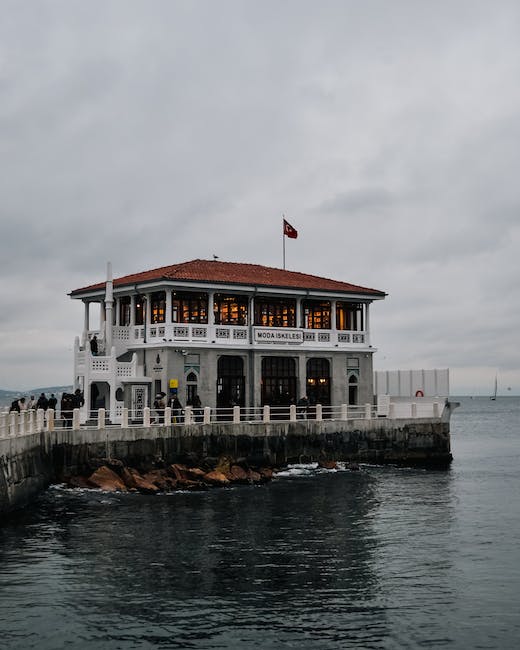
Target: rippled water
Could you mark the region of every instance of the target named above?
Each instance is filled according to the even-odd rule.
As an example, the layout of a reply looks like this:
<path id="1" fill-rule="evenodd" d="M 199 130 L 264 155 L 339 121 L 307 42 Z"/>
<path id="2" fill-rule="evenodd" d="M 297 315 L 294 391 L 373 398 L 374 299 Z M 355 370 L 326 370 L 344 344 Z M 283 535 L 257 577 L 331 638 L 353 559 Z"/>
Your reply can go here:
<path id="1" fill-rule="evenodd" d="M 158 496 L 117 495 L 52 488 L 32 507 L 4 522 L 0 530 L 0 648 L 56 650 L 60 649 L 239 648 L 514 648 L 520 637 L 520 555 L 518 541 L 520 530 L 520 398 L 505 398 L 495 401 L 467 398 L 452 419 L 452 445 L 455 461 L 449 471 L 429 471 L 370 466 L 356 472 L 292 468 L 268 485 Z"/>

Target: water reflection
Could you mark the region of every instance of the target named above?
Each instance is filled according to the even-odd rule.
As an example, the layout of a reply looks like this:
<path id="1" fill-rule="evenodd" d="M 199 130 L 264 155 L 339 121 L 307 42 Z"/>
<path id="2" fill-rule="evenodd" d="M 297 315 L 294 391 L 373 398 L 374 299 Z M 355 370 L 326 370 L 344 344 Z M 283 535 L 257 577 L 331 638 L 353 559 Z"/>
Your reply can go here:
<path id="1" fill-rule="evenodd" d="M 280 478 L 269 485 L 150 497 L 61 490 L 51 491 L 7 529 L 3 546 L 12 550 L 6 560 L 15 581 L 35 579 L 30 632 L 23 633 L 22 617 L 12 618 L 7 631 L 11 642 L 23 641 L 24 647 L 54 648 L 56 629 L 80 647 L 160 647 L 199 648 L 256 646 L 266 648 L 297 644 L 305 648 L 381 647 L 382 640 L 402 639 L 403 629 L 413 636 L 406 623 L 425 584 L 437 590 L 433 603 L 450 604 L 455 596 L 448 586 L 451 568 L 445 546 L 451 522 L 448 473 L 408 473 L 373 469 L 357 473 L 345 472 Z M 13 605 L 25 608 L 33 590 L 22 589 Z M 12 549 L 19 546 L 19 557 L 13 562 Z"/>

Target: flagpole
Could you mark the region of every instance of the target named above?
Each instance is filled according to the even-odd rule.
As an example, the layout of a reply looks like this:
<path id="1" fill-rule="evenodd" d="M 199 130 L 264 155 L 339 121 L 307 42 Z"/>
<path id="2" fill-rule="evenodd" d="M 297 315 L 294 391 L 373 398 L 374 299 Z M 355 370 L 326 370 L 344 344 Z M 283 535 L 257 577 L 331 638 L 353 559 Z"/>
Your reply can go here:
<path id="1" fill-rule="evenodd" d="M 283 270 L 285 270 L 285 231 L 284 224 L 285 220 L 285 216 L 283 213 L 282 218 L 282 229 L 283 249 Z"/>

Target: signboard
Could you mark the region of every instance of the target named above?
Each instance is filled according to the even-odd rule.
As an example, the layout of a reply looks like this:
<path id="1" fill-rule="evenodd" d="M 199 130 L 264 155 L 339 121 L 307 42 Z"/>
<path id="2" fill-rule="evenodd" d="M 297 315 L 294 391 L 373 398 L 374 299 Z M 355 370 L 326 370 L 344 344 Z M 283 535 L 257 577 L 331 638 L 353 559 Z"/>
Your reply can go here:
<path id="1" fill-rule="evenodd" d="M 260 343 L 278 343 L 299 344 L 303 343 L 303 330 L 298 330 L 279 328 L 255 328 L 254 337 L 255 342 Z"/>
<path id="2" fill-rule="evenodd" d="M 178 388 L 178 383 L 179 385 L 178 379 L 170 379 L 169 382 L 169 388 L 173 389 L 174 388 Z"/>

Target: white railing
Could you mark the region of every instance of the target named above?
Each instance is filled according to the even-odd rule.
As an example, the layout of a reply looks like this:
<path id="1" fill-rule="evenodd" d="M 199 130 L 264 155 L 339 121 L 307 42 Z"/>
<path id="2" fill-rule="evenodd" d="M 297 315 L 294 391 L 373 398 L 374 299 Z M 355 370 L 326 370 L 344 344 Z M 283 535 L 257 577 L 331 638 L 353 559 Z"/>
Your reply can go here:
<path id="1" fill-rule="evenodd" d="M 417 418 L 440 419 L 443 407 L 442 402 L 432 401 L 423 403 L 411 402 L 390 402 L 387 415 L 383 416 L 377 406 L 369 404 L 324 406 L 319 404 L 305 408 L 294 405 L 280 407 L 276 406 L 215 408 L 208 407 L 197 409 L 190 407 L 177 410 L 169 408 L 163 409 L 156 409 L 145 407 L 139 410 L 132 410 L 118 405 L 114 414 L 104 408 L 88 412 L 85 425 L 80 423 L 80 409 L 62 412 L 42 409 L 18 412 L 0 411 L 0 439 L 59 429 L 77 430 L 92 429 L 164 426 L 196 424 L 210 425 L 214 424 L 231 423 L 300 422 L 305 420 L 324 421 L 345 421 L 377 419 L 383 417 L 390 419 L 413 419 Z"/>
<path id="2" fill-rule="evenodd" d="M 121 326 L 114 326 L 112 330 L 113 341 L 124 346 L 133 343 L 142 343 L 146 339 L 146 343 L 163 343 L 168 342 L 180 344 L 185 343 L 195 344 L 214 343 L 235 345 L 240 344 L 260 344 L 279 345 L 296 344 L 305 347 L 312 347 L 319 346 L 326 347 L 335 346 L 342 347 L 363 346 L 367 344 L 367 331 L 353 331 L 297 328 L 252 327 L 250 332 L 249 326 L 202 324 L 204 323 L 158 323 L 143 325 Z M 102 354 L 102 343 L 100 338 L 100 350 L 98 354 Z"/>

